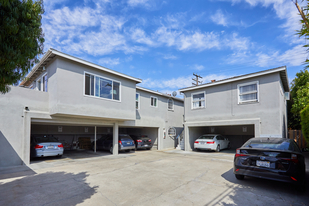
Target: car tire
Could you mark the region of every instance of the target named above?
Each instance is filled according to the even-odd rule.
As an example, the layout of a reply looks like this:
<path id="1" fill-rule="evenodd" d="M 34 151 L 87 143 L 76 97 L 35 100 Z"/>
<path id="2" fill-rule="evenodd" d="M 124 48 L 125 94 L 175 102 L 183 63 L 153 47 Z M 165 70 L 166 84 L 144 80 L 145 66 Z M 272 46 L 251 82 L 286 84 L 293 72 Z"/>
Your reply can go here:
<path id="1" fill-rule="evenodd" d="M 109 151 L 112 155 L 113 153 L 113 146 L 111 145 L 110 144 Z"/>
<path id="2" fill-rule="evenodd" d="M 241 180 L 245 179 L 244 178 L 244 175 L 235 174 L 236 179 Z"/>
<path id="3" fill-rule="evenodd" d="M 216 149 L 216 152 L 220 152 L 220 145 L 218 145 Z"/>

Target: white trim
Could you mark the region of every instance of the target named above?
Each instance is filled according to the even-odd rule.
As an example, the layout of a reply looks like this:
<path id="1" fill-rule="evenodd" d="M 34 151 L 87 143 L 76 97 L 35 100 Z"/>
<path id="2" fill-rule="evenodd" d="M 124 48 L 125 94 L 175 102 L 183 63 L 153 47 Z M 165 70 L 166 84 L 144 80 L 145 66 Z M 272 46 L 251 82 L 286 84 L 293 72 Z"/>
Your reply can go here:
<path id="1" fill-rule="evenodd" d="M 239 84 L 237 84 L 237 91 L 238 99 L 237 97 L 238 101 L 238 104 L 249 103 L 259 103 L 259 81 L 254 81 L 245 83 Z M 244 101 L 240 101 L 240 97 L 239 88 L 243 86 L 252 85 L 252 84 L 256 84 L 257 86 L 257 90 L 254 92 L 243 93 L 246 94 L 257 93 L 257 100 L 250 100 Z"/>
<path id="2" fill-rule="evenodd" d="M 174 111 L 174 100 L 172 98 L 168 98 L 167 101 L 167 107 L 168 111 Z M 172 109 L 169 108 L 169 100 L 173 101 L 172 102 Z"/>
<path id="3" fill-rule="evenodd" d="M 194 110 L 198 109 L 202 109 L 206 108 L 206 91 L 200 91 L 202 92 L 191 93 L 191 109 Z M 200 107 L 196 108 L 193 107 L 193 95 L 199 94 L 203 93 L 204 95 L 204 107 Z"/>
<path id="4" fill-rule="evenodd" d="M 158 98 L 153 96 L 150 96 L 150 105 L 151 107 L 158 108 Z M 152 106 L 151 103 L 151 98 L 153 98 L 157 99 L 156 103 L 157 101 L 157 105 L 156 106 Z"/>
<path id="5" fill-rule="evenodd" d="M 93 68 L 99 69 L 106 72 L 119 76 L 135 81 L 139 83 L 143 82 L 142 81 L 141 79 L 136 78 L 120 73 L 109 69 L 102 66 L 97 65 L 93 63 L 83 60 L 73 56 L 68 55 L 58 51 L 51 48 L 50 49 L 53 54 L 66 58 L 79 63 L 84 64 L 88 66 L 95 67 Z"/>
<path id="6" fill-rule="evenodd" d="M 122 89 L 121 82 L 119 81 L 104 77 L 104 76 L 97 75 L 90 72 L 84 71 L 83 80 L 83 96 L 106 100 L 117 102 L 121 102 L 121 97 L 122 91 L 121 91 Z M 109 80 L 113 82 L 115 82 L 119 83 L 119 100 L 111 99 L 100 97 L 95 96 L 96 92 L 95 83 L 96 79 L 95 77 L 97 77 Z M 87 74 L 92 75 L 94 76 L 94 96 L 90 95 L 86 95 L 85 92 L 85 75 Z M 112 92 L 113 90 L 113 83 L 112 85 Z M 113 93 L 112 96 L 113 98 Z"/>
<path id="7" fill-rule="evenodd" d="M 176 97 L 170 96 L 166 94 L 155 91 L 148 89 L 138 86 L 136 86 L 136 90 L 137 89 L 151 93 L 155 94 L 169 98 L 172 98 L 179 101 L 183 101 L 185 100 Z"/>
<path id="8" fill-rule="evenodd" d="M 286 67 L 284 66 L 273 70 L 267 71 L 263 71 L 258 73 L 250 74 L 243 76 L 233 78 L 220 81 L 211 83 L 210 84 L 206 84 L 193 87 L 185 88 L 178 90 L 179 91 L 183 93 L 183 92 L 197 89 L 204 88 L 221 84 L 238 81 L 241 80 L 255 77 L 264 75 L 273 73 L 282 71 L 286 71 Z"/>
<path id="9" fill-rule="evenodd" d="M 138 108 L 135 109 L 138 110 L 140 109 L 140 93 L 135 92 L 137 93 L 135 94 L 138 94 L 138 100 L 136 100 L 136 96 L 135 99 L 135 104 L 136 102 L 137 101 L 138 101 Z M 135 106 L 136 108 L 136 105 Z"/>

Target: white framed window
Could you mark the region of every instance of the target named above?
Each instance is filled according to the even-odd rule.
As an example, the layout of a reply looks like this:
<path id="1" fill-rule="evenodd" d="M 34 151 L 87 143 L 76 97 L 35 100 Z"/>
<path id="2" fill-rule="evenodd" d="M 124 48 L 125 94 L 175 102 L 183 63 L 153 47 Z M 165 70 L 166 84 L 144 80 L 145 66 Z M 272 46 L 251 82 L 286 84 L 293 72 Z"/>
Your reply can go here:
<path id="1" fill-rule="evenodd" d="M 154 107 L 158 107 L 158 98 L 156 97 L 150 97 L 151 101 L 151 106 Z"/>
<path id="2" fill-rule="evenodd" d="M 42 79 L 43 85 L 43 91 L 46 92 L 48 91 L 48 79 L 47 74 L 45 74 Z"/>
<path id="3" fill-rule="evenodd" d="M 37 80 L 37 88 L 40 92 L 41 90 L 41 79 Z"/>
<path id="4" fill-rule="evenodd" d="M 205 92 L 201 92 L 199 93 L 195 93 L 191 94 L 192 104 L 192 109 L 194 109 L 205 108 L 206 104 L 204 103 L 206 103 L 205 98 Z"/>
<path id="5" fill-rule="evenodd" d="M 136 93 L 136 110 L 139 110 L 140 108 L 140 94 L 138 93 Z"/>
<path id="6" fill-rule="evenodd" d="M 174 127 L 170 127 L 168 130 L 168 136 L 176 136 L 176 129 Z"/>
<path id="7" fill-rule="evenodd" d="M 84 75 L 85 76 L 84 83 L 84 95 L 89 96 L 113 100 L 120 101 L 121 82 L 116 81 L 108 78 L 95 75 L 88 73 L 85 72 Z"/>
<path id="8" fill-rule="evenodd" d="M 239 84 L 237 85 L 238 95 L 238 104 L 240 104 L 248 102 L 259 102 L 259 83 L 258 81 L 254 81 L 254 82 L 245 83 L 243 84 Z"/>
<path id="9" fill-rule="evenodd" d="M 174 103 L 173 99 L 168 99 L 167 103 L 168 105 L 168 110 L 174 110 Z"/>

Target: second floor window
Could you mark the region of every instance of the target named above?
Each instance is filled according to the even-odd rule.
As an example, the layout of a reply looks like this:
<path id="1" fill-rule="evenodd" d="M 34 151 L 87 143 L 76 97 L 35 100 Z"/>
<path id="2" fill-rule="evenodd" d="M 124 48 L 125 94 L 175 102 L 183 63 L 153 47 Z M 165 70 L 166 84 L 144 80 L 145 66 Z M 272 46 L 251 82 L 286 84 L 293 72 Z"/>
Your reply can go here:
<path id="1" fill-rule="evenodd" d="M 151 106 L 153 107 L 157 107 L 157 98 L 155 97 L 151 97 Z"/>
<path id="2" fill-rule="evenodd" d="M 168 110 L 174 110 L 174 103 L 172 99 L 168 99 Z"/>
<path id="3" fill-rule="evenodd" d="M 192 108 L 194 109 L 201 108 L 205 108 L 205 93 L 203 92 L 201 93 L 192 94 Z"/>
<path id="4" fill-rule="evenodd" d="M 238 86 L 238 103 L 253 102 L 258 102 L 258 82 L 250 82 L 252 83 L 240 84 Z"/>
<path id="5" fill-rule="evenodd" d="M 136 93 L 136 109 L 138 110 L 140 107 L 140 94 L 138 93 Z"/>
<path id="6" fill-rule="evenodd" d="M 93 96 L 108 99 L 116 100 L 120 101 L 120 82 L 119 82 L 109 79 L 93 75 L 85 73 L 85 95 Z"/>
<path id="7" fill-rule="evenodd" d="M 43 77 L 43 91 L 47 92 L 48 85 L 48 81 L 47 74 L 44 76 Z"/>

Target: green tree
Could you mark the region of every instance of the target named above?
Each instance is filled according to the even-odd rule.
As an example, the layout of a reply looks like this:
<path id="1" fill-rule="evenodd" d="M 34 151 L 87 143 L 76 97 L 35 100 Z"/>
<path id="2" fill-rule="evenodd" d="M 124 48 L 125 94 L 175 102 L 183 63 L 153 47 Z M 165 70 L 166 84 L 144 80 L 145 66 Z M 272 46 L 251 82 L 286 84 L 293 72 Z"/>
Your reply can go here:
<path id="1" fill-rule="evenodd" d="M 288 102 L 288 107 L 289 115 L 288 113 L 289 121 L 289 127 L 293 129 L 301 129 L 301 118 L 300 113 L 309 103 L 309 74 L 308 70 L 304 70 L 297 73 L 295 78 L 294 79 L 291 84 L 291 99 L 289 103 Z"/>
<path id="2" fill-rule="evenodd" d="M 42 13 L 44 13 L 43 2 L 42 0 L 33 1 L 31 0 L 0 0 L 0 93 L 5 93 L 9 91 L 9 85 L 15 85 L 25 76 L 34 64 L 38 62 L 38 56 L 43 53 L 43 47 L 44 37 L 41 26 Z"/>
<path id="3" fill-rule="evenodd" d="M 308 143 L 309 141 L 309 104 L 301 111 L 300 115 L 301 113 L 301 126 L 303 134 L 307 141 Z"/>

